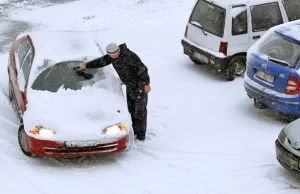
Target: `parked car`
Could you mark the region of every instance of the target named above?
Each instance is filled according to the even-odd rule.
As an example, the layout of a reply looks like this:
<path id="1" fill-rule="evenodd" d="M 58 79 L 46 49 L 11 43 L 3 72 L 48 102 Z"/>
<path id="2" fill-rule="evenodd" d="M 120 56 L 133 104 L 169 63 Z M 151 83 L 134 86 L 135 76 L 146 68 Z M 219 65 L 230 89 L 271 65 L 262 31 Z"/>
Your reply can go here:
<path id="1" fill-rule="evenodd" d="M 18 136 L 20 147 L 25 155 L 30 156 L 71 157 L 97 155 L 118 152 L 130 149 L 133 139 L 132 125 L 120 79 L 111 66 L 95 69 L 88 69 L 83 72 L 75 70 L 77 65 L 101 56 L 99 44 L 93 36 L 86 32 L 46 32 L 41 31 L 19 35 L 10 48 L 8 69 L 9 79 L 9 98 L 15 109 L 21 124 L 19 129 Z"/>
<path id="2" fill-rule="evenodd" d="M 249 97 L 254 99 L 254 103 L 256 107 L 261 109 L 268 108 L 280 113 L 291 116 L 296 117 L 300 116 L 300 93 L 299 95 L 300 87 L 300 65 L 299 61 L 300 57 L 300 21 L 295 21 L 271 28 L 262 38 L 249 49 L 247 57 L 247 70 L 244 77 L 244 87 Z"/>
<path id="3" fill-rule="evenodd" d="M 300 178 L 300 135 L 299 131 L 300 123 L 300 119 L 298 119 L 294 121 L 285 126 L 281 131 L 278 137 L 275 142 L 276 154 L 278 162 L 286 169 L 299 178 Z"/>
<path id="4" fill-rule="evenodd" d="M 225 0 L 198 0 L 195 4 L 187 23 L 183 39 L 181 41 L 185 53 L 195 64 L 206 64 L 219 72 L 224 74 L 228 80 L 232 81 L 236 77 L 243 76 L 246 68 L 246 54 L 248 49 L 270 28 L 283 23 L 300 19 L 300 1 L 296 0 Z"/>

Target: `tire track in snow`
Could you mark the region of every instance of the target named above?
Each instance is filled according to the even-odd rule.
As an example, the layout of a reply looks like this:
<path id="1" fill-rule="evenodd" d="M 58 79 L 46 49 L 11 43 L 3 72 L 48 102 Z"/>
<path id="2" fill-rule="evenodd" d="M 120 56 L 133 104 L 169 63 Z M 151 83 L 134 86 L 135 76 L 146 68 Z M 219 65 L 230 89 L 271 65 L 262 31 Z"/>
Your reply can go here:
<path id="1" fill-rule="evenodd" d="M 118 159 L 114 156 L 110 156 L 114 162 L 118 167 L 122 169 L 122 171 L 126 173 L 132 180 L 133 178 L 133 182 L 136 182 L 138 185 L 137 186 L 142 189 L 145 193 L 151 193 L 151 191 L 144 187 L 140 182 L 140 181 L 133 176 L 132 177 L 132 173 L 130 173 L 119 161 L 118 163 Z"/>
<path id="2" fill-rule="evenodd" d="M 234 158 L 260 158 L 265 160 L 260 160 L 258 161 L 264 162 L 269 161 L 273 161 L 273 158 L 271 157 L 262 156 L 251 154 L 237 154 L 221 153 L 223 152 L 217 153 L 199 152 L 192 152 L 181 150 L 177 150 L 166 148 L 157 147 L 153 146 L 145 145 L 140 145 L 140 146 L 149 150 L 150 149 L 162 152 L 173 153 L 184 155 L 193 156 L 193 157 L 210 156 L 218 156 L 216 157 L 222 156 Z M 256 160 L 252 162 L 259 162 Z M 244 161 L 246 160 L 241 160 Z"/>

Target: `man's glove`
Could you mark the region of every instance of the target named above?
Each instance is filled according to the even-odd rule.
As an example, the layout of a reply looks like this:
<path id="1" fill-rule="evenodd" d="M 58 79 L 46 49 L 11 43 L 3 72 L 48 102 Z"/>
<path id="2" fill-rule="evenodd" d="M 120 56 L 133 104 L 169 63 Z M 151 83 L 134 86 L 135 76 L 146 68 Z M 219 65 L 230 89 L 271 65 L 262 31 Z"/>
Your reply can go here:
<path id="1" fill-rule="evenodd" d="M 76 74 L 83 77 L 87 80 L 92 79 L 94 76 L 92 74 L 86 73 L 82 71 L 76 71 Z"/>

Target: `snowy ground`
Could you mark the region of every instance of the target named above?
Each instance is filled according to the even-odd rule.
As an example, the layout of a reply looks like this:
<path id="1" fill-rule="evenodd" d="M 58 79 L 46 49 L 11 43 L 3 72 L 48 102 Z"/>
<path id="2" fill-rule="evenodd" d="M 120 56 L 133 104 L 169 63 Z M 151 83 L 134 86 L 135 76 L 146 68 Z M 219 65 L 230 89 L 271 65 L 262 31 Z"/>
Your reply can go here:
<path id="1" fill-rule="evenodd" d="M 194 0 L 145 0 L 140 3 L 136 0 L 104 0 L 84 0 L 70 3 L 31 10 L 12 9 L 8 19 L 29 23 L 36 28 L 49 28 L 49 30 L 93 31 L 103 38 L 103 45 L 111 41 L 119 43 L 126 42 L 129 47 L 138 54 L 149 68 L 152 90 L 149 99 L 149 118 L 148 139 L 145 143 L 136 145 L 128 152 L 107 156 L 84 158 L 78 160 L 56 159 L 31 159 L 22 154 L 18 146 L 17 137 L 18 122 L 7 99 L 7 53 L 1 54 L 0 59 L 3 70 L 0 76 L 0 86 L 3 91 L 0 95 L 0 158 L 2 159 L 0 167 L 0 194 L 17 193 L 23 192 L 35 194 L 66 193 L 79 194 L 84 193 L 95 194 L 100 192 L 111 193 L 177 193 L 226 194 L 241 193 L 245 194 L 262 193 L 268 194 L 283 193 L 299 193 L 300 184 L 289 175 L 278 163 L 275 156 L 274 140 L 285 123 L 280 122 L 270 111 L 261 111 L 254 108 L 253 104 L 244 91 L 242 78 L 228 83 L 203 67 L 196 66 L 183 54 L 180 42 L 184 32 L 186 21 L 193 4 Z"/>

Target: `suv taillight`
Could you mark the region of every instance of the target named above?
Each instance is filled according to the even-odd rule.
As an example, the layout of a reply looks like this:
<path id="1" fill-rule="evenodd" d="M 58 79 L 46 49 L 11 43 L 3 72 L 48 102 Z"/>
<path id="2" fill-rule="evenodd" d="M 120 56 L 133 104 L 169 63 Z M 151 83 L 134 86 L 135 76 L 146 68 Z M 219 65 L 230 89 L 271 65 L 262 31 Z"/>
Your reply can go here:
<path id="1" fill-rule="evenodd" d="M 222 42 L 220 43 L 219 52 L 220 52 L 224 54 L 226 57 L 227 55 L 228 42 Z"/>
<path id="2" fill-rule="evenodd" d="M 292 95 L 294 95 L 299 94 L 299 90 L 300 84 L 297 78 L 293 76 L 290 76 L 287 83 L 285 91 L 285 94 Z"/>
<path id="3" fill-rule="evenodd" d="M 184 37 L 187 38 L 188 30 L 188 26 L 186 26 Z"/>

